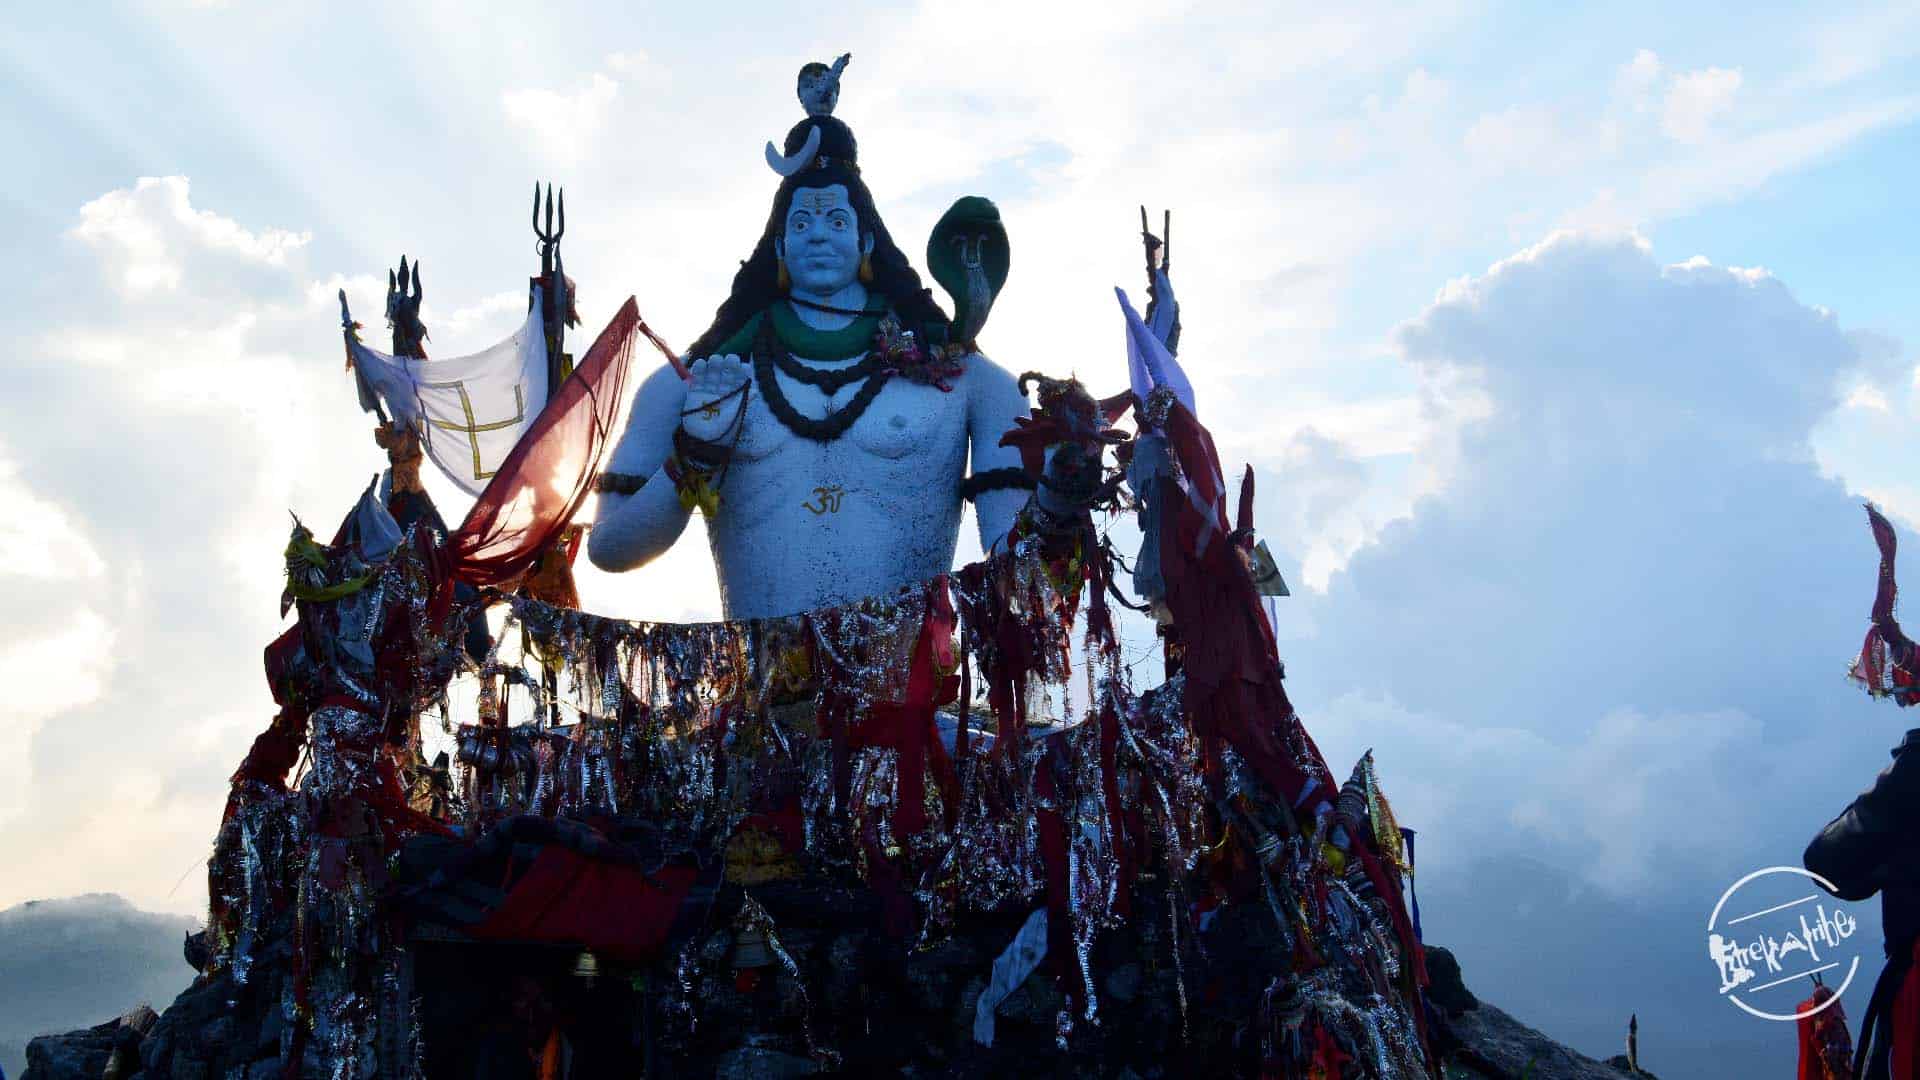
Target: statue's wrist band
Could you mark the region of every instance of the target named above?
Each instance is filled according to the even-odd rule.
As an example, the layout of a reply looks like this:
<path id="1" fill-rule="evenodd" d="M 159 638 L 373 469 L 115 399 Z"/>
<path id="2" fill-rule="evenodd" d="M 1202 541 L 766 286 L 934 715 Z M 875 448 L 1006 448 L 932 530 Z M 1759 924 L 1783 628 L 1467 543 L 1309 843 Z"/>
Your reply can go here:
<path id="1" fill-rule="evenodd" d="M 673 436 L 674 454 L 685 464 L 711 470 L 726 465 L 732 457 L 732 448 L 727 445 L 697 438 L 686 432 L 684 427 L 676 427 Z"/>
<path id="2" fill-rule="evenodd" d="M 964 501 L 973 501 L 981 494 L 991 491 L 1008 489 L 1033 490 L 1035 485 L 1024 469 L 1017 467 L 1004 467 L 975 473 L 964 480 L 960 488 L 960 495 Z"/>
<path id="3" fill-rule="evenodd" d="M 605 471 L 598 476 L 595 483 L 595 491 L 604 494 L 632 495 L 638 492 L 645 484 L 648 478 L 643 475 Z"/>

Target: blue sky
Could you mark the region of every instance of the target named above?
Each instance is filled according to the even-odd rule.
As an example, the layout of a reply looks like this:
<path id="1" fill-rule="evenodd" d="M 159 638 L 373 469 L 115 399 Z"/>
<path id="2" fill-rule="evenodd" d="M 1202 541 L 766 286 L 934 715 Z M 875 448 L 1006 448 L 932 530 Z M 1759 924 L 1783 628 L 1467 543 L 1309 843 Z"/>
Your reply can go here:
<path id="1" fill-rule="evenodd" d="M 534 259 L 523 213 L 534 180 L 559 180 L 569 191 L 568 264 L 590 329 L 630 293 L 669 341 L 694 338 L 758 233 L 771 187 L 759 149 L 797 119 L 790 85 L 799 62 L 853 52 L 841 106 L 888 224 L 909 254 L 956 195 L 999 201 L 1013 237 L 1013 275 L 982 344 L 1003 364 L 1118 384 L 1123 356 L 1110 286 L 1137 287 L 1136 205 L 1173 206 L 1187 361 L 1224 454 L 1260 470 L 1259 522 L 1298 588 L 1282 627 L 1296 699 L 1337 770 L 1371 745 L 1403 819 L 1420 827 L 1434 897 L 1427 928 L 1512 989 L 1488 994 L 1593 1052 L 1610 1052 L 1619 1017 L 1670 987 L 1674 1063 L 1703 1062 L 1711 1040 L 1784 1064 L 1791 1034 L 1725 1010 L 1684 945 L 1560 997 L 1510 934 L 1512 896 L 1576 898 L 1596 943 L 1683 939 L 1726 883 L 1799 847 L 1879 766 L 1906 718 L 1869 704 L 1838 676 L 1864 625 L 1874 557 L 1856 502 L 1871 494 L 1905 523 L 1920 522 L 1920 488 L 1907 475 L 1917 440 L 1914 188 L 1920 181 L 1920 6 L 985 4 L 831 8 L 795 32 L 787 5 L 266 5 L 234 3 L 68 4 L 0 15 L 0 134 L 11 167 L 0 193 L 5 332 L 20 352 L 0 423 L 0 830 L 0 902 L 107 889 L 149 907 L 193 912 L 225 776 L 268 715 L 257 651 L 273 634 L 287 509 L 318 519 L 343 510 L 380 462 L 340 369 L 332 291 L 377 328 L 382 271 L 403 252 L 425 260 L 433 348 L 467 353 L 510 331 Z M 618 579 L 586 574 L 588 604 L 611 614 L 693 618 L 716 608 L 704 544 L 690 536 L 661 565 Z"/>

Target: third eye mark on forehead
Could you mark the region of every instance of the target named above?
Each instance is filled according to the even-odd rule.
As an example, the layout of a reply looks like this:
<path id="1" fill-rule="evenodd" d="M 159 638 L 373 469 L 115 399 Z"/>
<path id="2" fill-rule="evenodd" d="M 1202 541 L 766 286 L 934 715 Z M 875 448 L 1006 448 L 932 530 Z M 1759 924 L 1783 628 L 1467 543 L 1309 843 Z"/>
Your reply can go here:
<path id="1" fill-rule="evenodd" d="M 837 193 L 815 190 L 806 190 L 795 193 L 794 210 L 821 214 L 825 214 L 837 209 L 844 210 L 845 208 Z"/>

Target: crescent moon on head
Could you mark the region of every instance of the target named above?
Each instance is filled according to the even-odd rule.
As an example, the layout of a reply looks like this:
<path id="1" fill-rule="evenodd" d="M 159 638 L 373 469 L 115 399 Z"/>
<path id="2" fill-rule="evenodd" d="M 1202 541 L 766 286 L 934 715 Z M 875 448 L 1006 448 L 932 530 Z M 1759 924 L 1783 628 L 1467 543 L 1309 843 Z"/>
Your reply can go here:
<path id="1" fill-rule="evenodd" d="M 804 144 L 796 154 L 790 157 L 784 157 L 779 154 L 774 144 L 770 140 L 765 147 L 766 161 L 770 168 L 782 177 L 789 177 L 797 173 L 811 162 L 817 153 L 821 139 L 821 131 L 817 124 L 810 128 Z"/>

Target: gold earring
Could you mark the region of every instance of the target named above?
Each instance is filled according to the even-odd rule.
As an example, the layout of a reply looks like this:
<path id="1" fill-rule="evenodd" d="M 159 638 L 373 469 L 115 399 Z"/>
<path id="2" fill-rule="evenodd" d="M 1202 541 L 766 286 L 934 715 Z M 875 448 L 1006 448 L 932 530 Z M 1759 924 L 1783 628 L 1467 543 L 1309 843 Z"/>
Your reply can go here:
<path id="1" fill-rule="evenodd" d="M 777 271 L 777 287 L 780 292 L 785 293 L 791 288 L 791 279 L 783 259 L 776 259 Z"/>
<path id="2" fill-rule="evenodd" d="M 869 253 L 863 253 L 858 273 L 859 281 L 864 284 L 871 283 L 873 279 L 873 272 Z"/>

